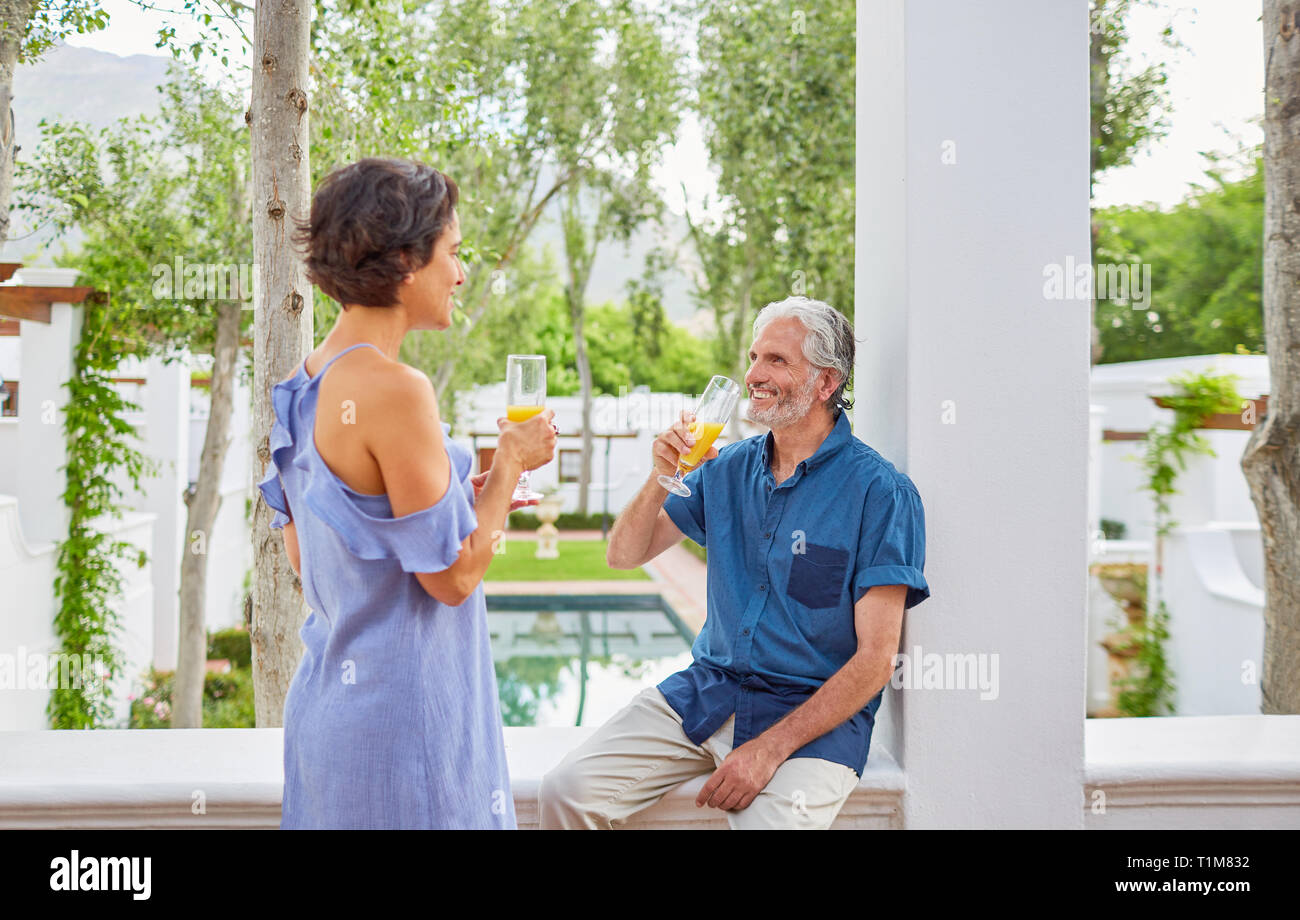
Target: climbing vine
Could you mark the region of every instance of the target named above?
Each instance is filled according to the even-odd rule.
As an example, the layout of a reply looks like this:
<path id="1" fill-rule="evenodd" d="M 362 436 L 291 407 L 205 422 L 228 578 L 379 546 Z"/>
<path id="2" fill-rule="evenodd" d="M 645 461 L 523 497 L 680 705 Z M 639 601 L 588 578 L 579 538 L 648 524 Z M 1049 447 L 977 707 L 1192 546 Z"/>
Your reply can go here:
<path id="1" fill-rule="evenodd" d="M 1143 487 L 1153 495 L 1155 511 L 1155 609 L 1140 621 L 1121 630 L 1131 648 L 1137 650 L 1135 674 L 1119 682 L 1118 707 L 1127 716 L 1155 716 L 1171 711 L 1174 690 L 1173 677 L 1165 652 L 1165 643 L 1168 638 L 1169 611 L 1162 595 L 1163 557 L 1163 540 L 1178 523 L 1171 518 L 1171 499 L 1177 492 L 1175 485 L 1179 473 L 1186 470 L 1189 459 L 1198 455 L 1216 456 L 1209 442 L 1195 431 L 1209 415 L 1239 412 L 1244 401 L 1235 388 L 1236 375 L 1217 375 L 1189 373 L 1169 379 L 1177 391 L 1161 401 L 1174 412 L 1173 422 L 1166 427 L 1156 425 L 1149 431 L 1142 463 L 1147 478 Z"/>
<path id="2" fill-rule="evenodd" d="M 54 589 L 60 605 L 53 624 L 63 656 L 79 656 L 83 679 L 65 687 L 54 683 L 46 711 L 52 728 L 87 728 L 101 726 L 111 714 L 110 687 L 125 665 L 116 642 L 120 623 L 113 602 L 121 593 L 120 563 L 145 565 L 145 554 L 105 532 L 104 524 L 121 516 L 122 489 L 114 479 L 114 472 L 123 474 L 134 488 L 151 469 L 146 457 L 130 443 L 135 432 L 124 416 L 140 408 L 122 397 L 111 381 L 111 375 L 123 357 L 141 349 L 126 337 L 124 317 L 116 314 L 108 297 L 95 294 L 84 305 L 81 337 L 75 352 L 73 375 L 66 384 L 70 397 L 64 413 L 64 429 L 67 445 L 66 486 L 62 499 L 69 512 L 68 535 L 59 548 Z"/>

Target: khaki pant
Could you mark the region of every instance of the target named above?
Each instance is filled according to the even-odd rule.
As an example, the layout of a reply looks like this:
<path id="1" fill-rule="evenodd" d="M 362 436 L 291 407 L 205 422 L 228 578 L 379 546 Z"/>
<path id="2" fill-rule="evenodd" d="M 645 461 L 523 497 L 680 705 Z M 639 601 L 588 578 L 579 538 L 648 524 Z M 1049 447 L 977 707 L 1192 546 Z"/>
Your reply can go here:
<path id="1" fill-rule="evenodd" d="M 693 744 L 685 735 L 681 719 L 655 686 L 643 691 L 543 778 L 538 794 L 541 829 L 611 829 L 626 822 L 628 817 L 650 806 L 682 782 L 702 774 L 711 774 L 732 749 L 734 715 L 702 745 Z M 723 811 L 733 829 L 827 829 L 860 779 L 850 767 L 824 760 L 803 757 L 786 760 L 746 809 Z"/>

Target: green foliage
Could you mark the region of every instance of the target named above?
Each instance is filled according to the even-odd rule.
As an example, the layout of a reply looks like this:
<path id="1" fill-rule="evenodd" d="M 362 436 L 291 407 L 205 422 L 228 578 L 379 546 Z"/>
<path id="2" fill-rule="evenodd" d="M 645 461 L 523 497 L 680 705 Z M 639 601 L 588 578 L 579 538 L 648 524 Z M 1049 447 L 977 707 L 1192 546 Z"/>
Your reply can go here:
<path id="1" fill-rule="evenodd" d="M 562 675 L 569 660 L 562 657 L 517 656 L 495 663 L 499 700 L 504 726 L 532 726 L 536 724 L 538 708 L 542 702 L 556 699 L 561 688 Z"/>
<path id="2" fill-rule="evenodd" d="M 489 319 L 476 325 L 465 337 L 466 347 L 458 362 L 455 383 L 462 387 L 503 379 L 506 356 L 512 353 L 546 354 L 549 396 L 576 395 L 580 390 L 570 315 L 548 252 L 539 256 L 527 249 L 517 257 L 503 284 L 502 303 Z M 711 346 L 666 319 L 658 291 L 634 285 L 626 304 L 604 304 L 586 310 L 585 320 L 594 394 L 616 395 L 643 384 L 656 392 L 697 392 L 713 372 Z M 439 393 L 446 415 L 450 392 Z"/>
<path id="3" fill-rule="evenodd" d="M 558 530 L 601 530 L 603 515 L 598 513 L 585 515 L 574 513 L 561 513 L 554 524 Z M 536 515 L 521 511 L 511 512 L 507 520 L 508 532 L 535 532 L 540 523 Z M 612 525 L 612 517 L 605 522 Z"/>
<path id="4" fill-rule="evenodd" d="M 1131 163 L 1134 156 L 1151 140 L 1162 136 L 1168 126 L 1164 110 L 1168 102 L 1166 63 L 1156 62 L 1135 73 L 1125 50 L 1129 38 L 1126 20 L 1135 0 L 1090 0 L 1091 116 L 1091 175 L 1093 179 L 1106 170 Z M 1167 25 L 1161 32 L 1162 43 L 1171 49 L 1180 47 Z M 1154 6 L 1153 0 L 1137 0 L 1137 5 Z"/>
<path id="5" fill-rule="evenodd" d="M 37 0 L 31 17 L 25 25 L 25 31 L 19 53 L 19 63 L 33 63 L 55 44 L 67 36 L 74 34 L 86 34 L 101 30 L 107 26 L 109 15 L 96 0 Z"/>
<path id="6" fill-rule="evenodd" d="M 230 628 L 209 633 L 207 647 L 207 659 L 212 660 L 229 659 L 233 668 L 251 668 L 251 640 L 249 631 L 241 628 Z"/>
<path id="7" fill-rule="evenodd" d="M 1147 478 L 1144 488 L 1152 494 L 1155 503 L 1157 539 L 1167 535 L 1177 523 L 1170 518 L 1170 498 L 1177 493 L 1175 482 L 1179 473 L 1185 471 L 1190 457 L 1200 454 L 1214 456 L 1214 452 L 1207 441 L 1194 431 L 1208 415 L 1240 411 L 1243 400 L 1235 387 L 1236 374 L 1219 376 L 1188 372 L 1168 380 L 1176 389 L 1175 393 L 1164 398 L 1174 412 L 1173 422 L 1166 428 L 1156 424 L 1148 433 L 1143 463 Z"/>
<path id="8" fill-rule="evenodd" d="M 1101 518 L 1100 525 L 1103 535 L 1106 540 L 1120 540 L 1124 539 L 1126 531 L 1126 526 L 1123 521 Z"/>
<path id="9" fill-rule="evenodd" d="M 247 192 L 248 158 L 239 102 L 224 92 L 205 86 L 195 73 L 176 68 L 165 88 L 162 118 L 125 121 L 101 134 L 77 123 L 43 124 L 35 158 L 17 165 L 18 206 L 61 233 L 78 226 L 86 236 L 80 251 L 59 261 L 81 271 L 81 281 L 108 295 L 87 303 L 64 422 L 68 445 L 67 488 L 63 498 L 70 511 L 69 538 L 60 545 L 55 591 L 61 602 L 54 626 L 64 652 L 97 654 L 115 676 L 122 661 L 113 645 L 117 624 L 113 603 L 121 588 L 116 566 L 128 556 L 129 546 L 98 531 L 94 519 L 120 517 L 123 493 L 113 480 L 119 469 L 136 489 L 147 469 L 124 415 L 138 408 L 122 400 L 109 380 L 124 357 L 172 356 L 174 345 L 197 350 L 212 346 L 217 302 L 205 285 L 190 291 L 183 276 L 162 287 L 157 282 L 178 263 L 235 265 L 252 262 Z M 84 689 L 53 690 L 48 709 L 53 728 L 80 728 L 103 723 L 109 712 L 107 697 L 92 698 Z"/>
<path id="10" fill-rule="evenodd" d="M 255 728 L 254 690 L 252 673 L 250 668 L 233 668 L 227 673 L 206 672 L 205 676 L 202 709 L 202 724 L 204 728 Z M 144 678 L 145 693 L 140 699 L 132 699 L 129 727 L 141 729 L 170 728 L 174 683 L 174 672 L 151 669 Z"/>
<path id="11" fill-rule="evenodd" d="M 201 351 L 212 348 L 220 284 L 209 286 L 208 280 L 240 280 L 239 266 L 252 267 L 252 240 L 248 183 L 251 169 L 241 101 L 228 92 L 205 84 L 197 72 L 172 65 L 168 83 L 159 88 L 162 114 L 157 118 L 124 119 L 102 133 L 80 123 L 41 123 L 41 135 L 33 159 L 18 164 L 16 207 L 61 234 L 77 226 L 86 236 L 78 251 L 58 260 L 81 271 L 81 282 L 109 292 L 131 320 L 113 331 L 127 354 L 167 353 L 174 344 Z M 198 266 L 232 267 L 234 272 L 190 271 Z M 236 284 L 225 299 L 244 299 Z"/>
<path id="12" fill-rule="evenodd" d="M 1116 681 L 1120 691 L 1117 696 L 1117 707 L 1125 717 L 1146 717 L 1172 714 L 1172 702 L 1174 690 L 1173 677 L 1165 652 L 1165 643 L 1169 637 L 1168 627 L 1169 617 L 1167 606 L 1161 600 L 1155 613 L 1134 624 L 1124 627 L 1119 633 L 1128 640 L 1126 646 L 1137 649 L 1133 676 Z"/>
<path id="13" fill-rule="evenodd" d="M 59 544 L 54 591 L 60 605 L 53 623 L 61 654 L 98 657 L 104 669 L 104 679 L 94 685 L 52 689 L 46 710 L 52 728 L 87 728 L 102 724 L 111 714 L 110 691 L 124 660 L 115 642 L 121 623 L 112 602 L 121 592 L 120 564 L 145 562 L 131 545 L 104 532 L 105 521 L 122 516 L 118 505 L 123 493 L 113 476 L 119 469 L 136 489 L 149 469 L 144 456 L 131 444 L 134 432 L 123 416 L 138 407 L 122 399 L 109 379 L 120 358 L 115 330 L 129 322 L 123 309 L 104 299 L 90 299 L 84 304 L 81 337 L 75 352 L 73 377 L 65 384 L 70 396 L 64 411 L 64 431 L 67 443 L 66 485 L 62 499 L 69 512 L 68 537 Z"/>
<path id="14" fill-rule="evenodd" d="M 1152 283 L 1146 310 L 1110 300 L 1098 300 L 1096 318 L 1103 348 L 1103 363 L 1216 353 L 1265 353 L 1262 301 L 1262 280 L 1264 183 L 1262 160 L 1257 150 L 1249 153 L 1249 163 L 1209 154 L 1208 185 L 1199 187 L 1187 200 L 1166 211 L 1153 205 L 1102 209 L 1095 212 L 1096 263 L 1149 264 Z M 1244 177 L 1231 181 L 1226 176 L 1244 166 Z"/>
<path id="15" fill-rule="evenodd" d="M 1219 376 L 1188 372 L 1168 380 L 1176 392 L 1164 398 L 1174 413 L 1174 420 L 1168 427 L 1154 426 L 1148 433 L 1143 465 L 1147 478 L 1144 488 L 1152 494 L 1156 513 L 1157 568 L 1156 611 L 1119 631 L 1128 639 L 1127 645 L 1137 651 L 1133 674 L 1122 682 L 1118 702 L 1121 712 L 1130 716 L 1155 716 L 1172 709 L 1173 682 L 1165 651 L 1165 643 L 1168 638 L 1168 611 L 1160 590 L 1163 540 L 1177 524 L 1170 517 L 1170 499 L 1177 491 L 1175 484 L 1178 474 L 1186 470 L 1188 460 L 1195 455 L 1215 455 L 1209 443 L 1194 431 L 1208 415 L 1239 411 L 1243 400 L 1235 388 L 1236 375 Z"/>
<path id="16" fill-rule="evenodd" d="M 781 0 L 744 0 L 724 4 L 695 0 L 687 5 L 700 16 L 698 106 L 712 165 L 718 172 L 721 218 L 706 224 L 692 218 L 692 236 L 707 279 L 698 292 L 700 303 L 714 312 L 717 331 L 716 372 L 743 373 L 754 315 L 765 303 L 798 293 L 826 301 L 851 318 L 854 314 L 855 42 L 856 5 L 850 0 L 795 7 Z"/>

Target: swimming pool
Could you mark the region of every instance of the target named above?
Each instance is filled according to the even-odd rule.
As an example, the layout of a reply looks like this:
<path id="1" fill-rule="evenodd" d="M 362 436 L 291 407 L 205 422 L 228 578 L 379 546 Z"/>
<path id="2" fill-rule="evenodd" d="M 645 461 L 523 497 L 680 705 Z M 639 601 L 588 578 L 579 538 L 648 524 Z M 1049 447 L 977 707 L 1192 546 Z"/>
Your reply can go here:
<path id="1" fill-rule="evenodd" d="M 639 691 L 690 665 L 693 633 L 659 594 L 637 595 L 488 595 L 487 602 L 488 620 L 504 725 L 553 727 L 600 724 L 620 710 Z"/>

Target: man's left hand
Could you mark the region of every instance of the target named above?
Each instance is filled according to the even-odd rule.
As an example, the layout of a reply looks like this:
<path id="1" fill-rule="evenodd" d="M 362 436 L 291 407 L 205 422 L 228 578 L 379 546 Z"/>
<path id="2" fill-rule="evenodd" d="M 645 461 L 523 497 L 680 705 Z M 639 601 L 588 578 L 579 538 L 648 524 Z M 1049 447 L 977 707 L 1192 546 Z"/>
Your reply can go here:
<path id="1" fill-rule="evenodd" d="M 697 808 L 706 805 L 724 810 L 741 810 L 747 807 L 766 786 L 786 758 L 760 737 L 751 740 L 730 752 L 715 772 L 709 777 L 696 799 Z"/>

